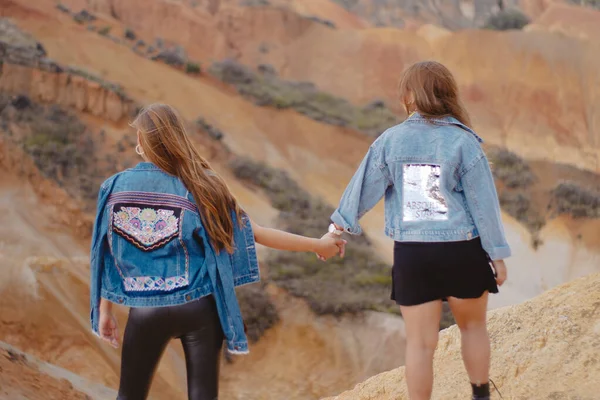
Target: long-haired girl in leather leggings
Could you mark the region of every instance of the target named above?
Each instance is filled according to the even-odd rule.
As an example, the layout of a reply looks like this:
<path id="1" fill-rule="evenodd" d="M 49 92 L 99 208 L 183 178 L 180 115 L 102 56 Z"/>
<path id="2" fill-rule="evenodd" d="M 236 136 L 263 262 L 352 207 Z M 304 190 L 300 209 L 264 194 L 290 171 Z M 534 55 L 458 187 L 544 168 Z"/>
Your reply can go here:
<path id="1" fill-rule="evenodd" d="M 327 235 L 320 239 L 309 238 L 259 226 L 244 213 L 224 182 L 194 147 L 178 114 L 168 105 L 154 104 L 141 111 L 132 125 L 137 131 L 138 144 L 135 150 L 145 161 L 110 178 L 100 188 L 91 252 L 91 319 L 94 332 L 115 347 L 120 343 L 116 320 L 111 311 L 112 302 L 131 307 L 123 341 L 118 400 L 141 400 L 147 397 L 153 376 L 160 358 L 171 339 L 178 338 L 182 341 L 187 367 L 188 397 L 193 400 L 215 400 L 218 396 L 219 360 L 224 338 L 229 352 L 241 354 L 249 352 L 234 287 L 260 280 L 254 242 L 279 250 L 314 252 L 325 258 L 343 253 L 345 242 L 337 236 Z"/>

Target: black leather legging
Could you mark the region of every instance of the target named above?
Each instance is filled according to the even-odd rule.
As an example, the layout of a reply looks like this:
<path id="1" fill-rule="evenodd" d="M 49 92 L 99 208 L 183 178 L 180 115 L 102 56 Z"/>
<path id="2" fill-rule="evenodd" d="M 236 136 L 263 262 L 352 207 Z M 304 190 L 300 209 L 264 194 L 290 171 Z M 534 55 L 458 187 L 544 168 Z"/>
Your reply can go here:
<path id="1" fill-rule="evenodd" d="M 220 356 L 224 337 L 213 297 L 209 296 L 183 305 L 155 308 L 131 308 L 124 336 L 122 352 L 121 373 L 118 400 L 146 400 L 156 367 L 169 341 L 175 337 L 181 339 L 186 359 L 188 394 L 189 400 L 215 400 L 218 396 L 218 384 Z"/>

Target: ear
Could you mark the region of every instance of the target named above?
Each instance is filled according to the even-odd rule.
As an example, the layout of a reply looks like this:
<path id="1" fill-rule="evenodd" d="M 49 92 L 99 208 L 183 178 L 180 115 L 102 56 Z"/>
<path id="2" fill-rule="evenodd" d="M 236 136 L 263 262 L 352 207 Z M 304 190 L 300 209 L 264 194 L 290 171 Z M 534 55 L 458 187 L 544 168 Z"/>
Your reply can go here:
<path id="1" fill-rule="evenodd" d="M 138 129 L 137 134 L 137 144 L 141 144 L 140 139 L 141 137 L 141 133 Z"/>
<path id="2" fill-rule="evenodd" d="M 409 105 L 411 105 L 415 103 L 415 99 L 414 92 L 412 91 L 408 91 L 407 96 L 406 103 Z"/>

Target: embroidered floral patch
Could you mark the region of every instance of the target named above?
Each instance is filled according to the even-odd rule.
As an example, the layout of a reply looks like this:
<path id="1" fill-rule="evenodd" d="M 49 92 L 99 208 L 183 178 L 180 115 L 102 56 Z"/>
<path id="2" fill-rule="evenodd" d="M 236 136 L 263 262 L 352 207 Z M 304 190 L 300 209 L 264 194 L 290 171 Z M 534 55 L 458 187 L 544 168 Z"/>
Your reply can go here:
<path id="1" fill-rule="evenodd" d="M 144 250 L 152 250 L 164 245 L 178 235 L 180 222 L 180 210 L 174 209 L 150 208 L 152 207 L 143 208 L 135 206 L 123 205 L 116 205 L 113 210 L 113 229 L 123 237 L 138 247 Z"/>
<path id="2" fill-rule="evenodd" d="M 166 278 L 149 276 L 144 276 L 140 277 L 128 277 L 124 278 L 125 291 L 171 291 L 171 290 L 187 286 L 189 284 L 187 276 L 178 276 Z"/>

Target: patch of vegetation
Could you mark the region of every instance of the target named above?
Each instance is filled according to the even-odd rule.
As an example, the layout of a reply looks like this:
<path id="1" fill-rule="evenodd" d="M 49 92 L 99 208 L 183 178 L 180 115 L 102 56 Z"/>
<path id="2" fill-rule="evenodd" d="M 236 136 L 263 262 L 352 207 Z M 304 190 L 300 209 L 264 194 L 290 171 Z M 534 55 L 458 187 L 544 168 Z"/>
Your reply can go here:
<path id="1" fill-rule="evenodd" d="M 586 7 L 588 7 L 596 9 L 600 9 L 600 0 L 568 0 L 570 3 L 581 6 Z"/>
<path id="2" fill-rule="evenodd" d="M 198 63 L 192 62 L 188 62 L 186 63 L 185 72 L 188 74 L 200 74 L 201 72 L 201 67 Z"/>
<path id="3" fill-rule="evenodd" d="M 316 16 L 309 16 L 308 19 L 315 22 L 322 24 L 330 28 L 335 29 L 336 29 L 336 25 L 332 21 L 320 18 Z"/>
<path id="4" fill-rule="evenodd" d="M 56 8 L 60 11 L 64 13 L 70 14 L 70 9 L 65 5 L 61 3 L 58 3 L 56 6 Z"/>
<path id="5" fill-rule="evenodd" d="M 499 195 L 499 201 L 502 208 L 504 210 L 510 215 L 525 225 L 532 233 L 537 234 L 542 229 L 545 224 L 545 220 L 534 207 L 528 194 L 524 191 L 505 191 Z M 537 237 L 534 234 L 534 241 Z"/>
<path id="6" fill-rule="evenodd" d="M 111 27 L 109 26 L 105 26 L 98 30 L 98 33 L 103 36 L 108 36 L 111 30 Z"/>
<path id="7" fill-rule="evenodd" d="M 488 152 L 488 156 L 492 164 L 491 168 L 495 178 L 503 182 L 507 187 L 512 189 L 517 188 L 525 188 L 534 183 L 536 179 L 528 164 L 521 158 L 515 154 L 505 149 L 493 149 Z"/>
<path id="8" fill-rule="evenodd" d="M 269 64 L 262 64 L 258 65 L 257 69 L 260 74 L 264 76 L 275 77 L 278 75 L 277 71 L 273 65 Z"/>
<path id="9" fill-rule="evenodd" d="M 265 284 L 256 284 L 254 285 L 249 285 L 238 288 L 236 291 L 241 310 L 247 330 L 247 336 L 251 342 L 257 342 L 267 330 L 276 324 L 280 319 L 276 308 L 265 289 Z"/>
<path id="10" fill-rule="evenodd" d="M 161 61 L 169 65 L 177 67 L 184 67 L 187 62 L 187 56 L 184 49 L 180 46 L 176 46 L 176 47 L 168 49 L 163 50 L 153 57 L 152 56 L 152 60 Z"/>
<path id="11" fill-rule="evenodd" d="M 124 37 L 127 39 L 132 41 L 137 39 L 137 36 L 134 31 L 130 28 L 126 28 L 124 32 Z"/>
<path id="12" fill-rule="evenodd" d="M 114 163 L 108 171 L 99 158 L 98 148 L 103 140 L 103 135 L 95 135 L 81 122 L 77 116 L 57 106 L 43 106 L 34 102 L 26 96 L 10 96 L 0 92 L 0 120 L 11 140 L 22 148 L 25 152 L 31 156 L 39 170 L 48 178 L 55 181 L 74 197 L 84 200 L 91 210 L 94 206 L 100 185 L 107 175 L 114 173 Z"/>
<path id="13" fill-rule="evenodd" d="M 312 119 L 329 124 L 352 128 L 372 136 L 377 136 L 385 130 L 398 122 L 396 116 L 384 105 L 380 107 L 358 107 L 341 98 L 319 90 L 312 83 L 286 81 L 269 74 L 259 74 L 247 67 L 232 60 L 214 63 L 210 68 L 210 72 L 224 82 L 233 85 L 238 92 L 258 105 L 285 109 L 290 108 Z"/>
<path id="14" fill-rule="evenodd" d="M 224 135 L 222 131 L 210 124 L 205 120 L 201 117 L 199 117 L 196 121 L 195 123 L 197 128 L 198 128 L 204 131 L 213 139 L 219 141 L 223 139 Z"/>
<path id="15" fill-rule="evenodd" d="M 542 243 L 539 234 L 546 222 L 544 217 L 534 204 L 531 199 L 530 189 L 537 179 L 530 167 L 524 160 L 517 155 L 505 149 L 493 148 L 488 152 L 488 156 L 491 162 L 491 167 L 494 177 L 504 185 L 504 189 L 500 191 L 499 198 L 501 208 L 524 225 L 532 234 L 532 244 L 535 249 Z"/>
<path id="16" fill-rule="evenodd" d="M 98 18 L 97 17 L 86 10 L 84 9 L 73 15 L 73 18 L 77 23 L 82 24 L 89 23 L 94 21 Z"/>
<path id="17" fill-rule="evenodd" d="M 267 43 L 263 42 L 264 43 L 261 43 L 259 47 L 259 51 L 264 54 L 266 54 L 270 51 L 269 46 Z"/>
<path id="18" fill-rule="evenodd" d="M 600 192 L 596 190 L 585 188 L 573 182 L 560 182 L 552 192 L 551 207 L 557 214 L 568 214 L 575 218 L 600 218 Z"/>
<path id="19" fill-rule="evenodd" d="M 483 27 L 484 29 L 499 30 L 503 31 L 506 30 L 520 30 L 530 23 L 530 19 L 522 12 L 515 8 L 509 8 L 511 9 L 502 10 L 490 16 Z"/>
<path id="20" fill-rule="evenodd" d="M 345 259 L 333 258 L 326 263 L 320 262 L 314 254 L 283 252 L 272 252 L 268 260 L 271 279 L 294 295 L 305 299 L 315 313 L 339 315 L 370 310 L 398 313 L 398 307 L 390 300 L 391 268 L 377 259 L 366 236 L 350 237 Z M 313 237 L 320 237 L 326 229 L 333 208 L 319 199 L 315 198 L 303 189 L 285 172 L 245 158 L 236 158 L 230 165 L 234 173 L 239 179 L 264 190 L 274 207 L 280 211 L 278 226 L 287 231 Z"/>
<path id="21" fill-rule="evenodd" d="M 269 1 L 267 0 L 241 0 L 240 3 L 241 6 L 254 7 L 260 7 L 269 6 L 271 5 Z"/>
<path id="22" fill-rule="evenodd" d="M 348 10 L 353 10 L 356 5 L 358 4 L 359 0 L 334 0 L 334 2 L 340 4 L 340 5 Z"/>

